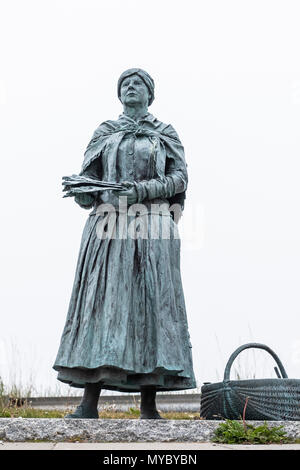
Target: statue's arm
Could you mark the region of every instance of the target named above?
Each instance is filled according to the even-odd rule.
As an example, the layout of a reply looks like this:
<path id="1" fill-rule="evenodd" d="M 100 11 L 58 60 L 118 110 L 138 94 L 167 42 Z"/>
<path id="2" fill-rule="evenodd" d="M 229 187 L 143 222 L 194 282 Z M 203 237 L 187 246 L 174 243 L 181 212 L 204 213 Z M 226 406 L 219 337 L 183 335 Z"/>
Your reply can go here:
<path id="1" fill-rule="evenodd" d="M 98 193 L 94 192 L 96 193 L 87 193 L 77 194 L 75 197 L 75 202 L 81 207 L 85 209 L 91 209 L 94 205 L 95 202 L 98 198 Z M 87 169 L 80 174 L 83 176 L 90 177 L 98 179 L 100 179 L 100 164 L 99 159 L 95 159 Z"/>
<path id="2" fill-rule="evenodd" d="M 169 166 L 168 171 L 164 177 L 143 181 L 135 183 L 137 194 L 137 198 L 138 202 L 142 202 L 145 199 L 165 198 L 169 198 L 177 194 L 185 191 L 187 186 L 187 179 L 185 175 L 185 172 L 178 169 L 171 169 Z"/>
<path id="3" fill-rule="evenodd" d="M 80 172 L 80 175 L 95 178 L 101 181 L 102 177 L 102 169 L 101 158 L 94 158 L 94 156 L 101 153 L 101 145 L 105 144 L 105 140 L 101 140 L 104 134 L 111 132 L 114 128 L 114 121 L 106 121 L 101 124 L 98 127 L 94 132 L 85 152 L 85 156 L 82 168 L 86 168 Z M 94 206 L 95 202 L 100 202 L 101 200 L 99 192 L 84 194 L 77 195 L 74 200 L 82 207 L 86 209 L 90 209 Z M 91 160 L 91 163 L 87 163 Z"/>
<path id="4" fill-rule="evenodd" d="M 166 145 L 166 159 L 165 174 L 163 177 L 137 182 L 135 184 L 138 202 L 142 202 L 144 199 L 169 198 L 185 191 L 188 183 L 188 178 L 187 169 L 184 156 L 184 150 L 178 138 L 176 142 L 169 142 L 169 145 Z M 170 129 L 175 133 L 174 128 Z"/>

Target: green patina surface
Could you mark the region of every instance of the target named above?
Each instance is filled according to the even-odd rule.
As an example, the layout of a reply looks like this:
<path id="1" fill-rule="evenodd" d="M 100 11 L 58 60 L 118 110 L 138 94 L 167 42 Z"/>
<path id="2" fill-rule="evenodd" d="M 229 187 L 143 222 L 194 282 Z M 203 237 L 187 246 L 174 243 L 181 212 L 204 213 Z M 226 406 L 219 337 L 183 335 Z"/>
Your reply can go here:
<path id="1" fill-rule="evenodd" d="M 158 390 L 178 390 L 196 387 L 192 359 L 192 354 L 180 270 L 180 242 L 177 225 L 168 209 L 170 204 L 178 203 L 182 209 L 188 181 L 184 150 L 179 138 L 173 127 L 160 121 L 147 111 L 154 97 L 154 82 L 148 74 L 138 69 L 133 69 L 121 75 L 118 85 L 118 94 L 123 104 L 124 112 L 117 120 L 106 121 L 97 128 L 87 148 L 80 175 L 108 182 L 125 184 L 126 189 L 118 193 L 112 189 L 86 194 L 77 194 L 75 200 L 81 207 L 92 208 L 84 227 L 69 307 L 58 353 L 53 367 L 58 373 L 58 379 L 75 387 L 84 387 L 86 383 L 101 383 L 101 388 L 132 392 L 140 391 L 142 386 L 153 386 Z M 128 206 L 141 202 L 146 209 L 147 238 L 99 238 L 97 228 L 105 216 L 118 232 L 120 225 L 119 196 L 127 197 Z M 158 239 L 151 238 L 151 228 L 153 224 L 160 227 L 167 218 L 171 231 L 168 240 L 161 233 Z M 117 210 L 115 215 L 99 213 L 99 207 L 104 202 Z M 149 214 L 152 203 L 166 206 L 168 212 Z M 123 230 L 140 220 L 137 213 L 127 218 Z"/>

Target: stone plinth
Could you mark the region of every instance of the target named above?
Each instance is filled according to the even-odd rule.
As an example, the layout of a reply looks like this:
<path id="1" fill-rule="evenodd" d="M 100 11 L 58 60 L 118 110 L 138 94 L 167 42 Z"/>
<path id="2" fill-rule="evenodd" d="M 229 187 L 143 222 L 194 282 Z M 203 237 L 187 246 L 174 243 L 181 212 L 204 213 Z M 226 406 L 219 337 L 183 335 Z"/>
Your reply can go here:
<path id="1" fill-rule="evenodd" d="M 212 439 L 214 431 L 221 421 L 191 420 L 151 420 L 129 419 L 77 419 L 9 418 L 0 418 L 0 440 L 13 442 L 36 441 L 62 442 L 67 441 L 106 442 L 206 442 Z M 288 436 L 298 439 L 300 438 L 300 421 L 273 421 L 267 423 L 271 426 L 283 425 Z M 249 421 L 249 423 L 257 425 L 264 423 L 257 421 Z"/>

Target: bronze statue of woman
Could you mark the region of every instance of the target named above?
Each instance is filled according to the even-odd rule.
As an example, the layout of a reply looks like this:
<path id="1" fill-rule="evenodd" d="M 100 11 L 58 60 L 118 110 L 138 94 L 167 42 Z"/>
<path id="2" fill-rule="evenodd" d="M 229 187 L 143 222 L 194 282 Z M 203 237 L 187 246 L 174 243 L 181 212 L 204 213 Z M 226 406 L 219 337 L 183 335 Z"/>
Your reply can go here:
<path id="1" fill-rule="evenodd" d="M 122 183 L 124 189 L 120 191 L 109 189 L 99 192 L 77 194 L 75 200 L 81 207 L 92 210 L 84 227 L 71 297 L 67 317 L 54 367 L 58 374 L 58 380 L 85 389 L 80 405 L 65 418 L 98 418 L 97 406 L 101 389 L 141 393 L 141 419 L 161 419 L 156 407 L 156 391 L 165 391 L 191 389 L 196 387 L 191 348 L 180 270 L 180 240 L 171 207 L 178 205 L 183 208 L 188 179 L 183 147 L 174 128 L 161 122 L 147 111 L 154 99 L 154 81 L 148 73 L 140 69 L 128 69 L 120 77 L 118 83 L 118 96 L 123 106 L 123 112 L 117 120 L 106 121 L 97 128 L 86 150 L 80 175 L 107 182 Z M 136 204 L 142 206 L 150 227 L 161 227 L 166 220 L 171 228 L 168 238 L 159 231 L 154 237 L 149 227 L 147 235 L 104 237 L 99 236 L 99 223 L 111 215 L 108 206 L 115 212 L 113 222 L 116 226 L 121 216 L 120 199 L 127 201 L 128 211 Z M 140 217 L 132 211 L 126 223 L 127 227 Z M 106 213 L 99 210 L 105 203 Z"/>

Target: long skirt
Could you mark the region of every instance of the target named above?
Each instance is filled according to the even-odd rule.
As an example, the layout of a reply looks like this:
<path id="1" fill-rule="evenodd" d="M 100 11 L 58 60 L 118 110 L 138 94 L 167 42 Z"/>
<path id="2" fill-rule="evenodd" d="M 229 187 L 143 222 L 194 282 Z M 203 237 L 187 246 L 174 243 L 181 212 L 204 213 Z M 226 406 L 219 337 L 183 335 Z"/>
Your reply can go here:
<path id="1" fill-rule="evenodd" d="M 103 389 L 131 392 L 139 392 L 142 386 L 153 386 L 162 391 L 196 388 L 192 359 L 192 348 L 188 328 L 180 270 L 180 242 L 177 226 L 170 215 L 156 214 L 147 214 L 140 217 L 129 216 L 125 221 L 123 214 L 95 214 L 89 216 L 84 228 L 68 312 L 57 356 L 53 367 L 58 373 L 58 380 L 76 387 L 84 387 L 86 383 L 100 383 Z M 171 228 L 169 237 L 162 233 L 163 221 Z"/>

